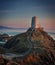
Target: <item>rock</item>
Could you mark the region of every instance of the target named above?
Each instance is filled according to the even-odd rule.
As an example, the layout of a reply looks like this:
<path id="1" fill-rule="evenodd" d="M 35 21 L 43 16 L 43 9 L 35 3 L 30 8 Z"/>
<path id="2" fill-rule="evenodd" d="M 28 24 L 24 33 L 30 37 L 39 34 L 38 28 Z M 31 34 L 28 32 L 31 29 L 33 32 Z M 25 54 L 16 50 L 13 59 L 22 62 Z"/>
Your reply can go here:
<path id="1" fill-rule="evenodd" d="M 15 35 L 14 37 L 8 40 L 7 43 L 4 45 L 4 48 L 8 49 L 9 52 L 14 53 L 15 51 L 16 53 L 23 53 L 23 52 L 25 53 L 30 48 L 29 42 L 27 38 L 28 38 L 28 36 L 30 36 L 30 33 L 31 33 L 30 41 L 31 40 L 33 46 L 30 53 L 25 58 L 24 57 L 22 61 L 19 61 L 19 57 L 17 57 L 17 61 L 16 61 L 16 58 L 15 58 L 15 62 L 17 62 L 18 64 L 20 64 L 20 65 L 44 65 L 45 64 L 45 65 L 55 65 L 55 40 L 53 40 L 53 38 L 50 35 L 48 35 L 48 33 L 44 31 L 43 29 L 40 28 L 34 29 L 34 31 L 32 32 L 32 28 L 30 28 L 27 30 L 27 32 L 18 35 Z M 31 32 L 32 32 L 32 33 Z"/>
<path id="2" fill-rule="evenodd" d="M 6 42 L 10 37 L 8 34 L 4 33 L 5 34 L 1 34 L 0 37 L 0 41 L 5 41 Z"/>

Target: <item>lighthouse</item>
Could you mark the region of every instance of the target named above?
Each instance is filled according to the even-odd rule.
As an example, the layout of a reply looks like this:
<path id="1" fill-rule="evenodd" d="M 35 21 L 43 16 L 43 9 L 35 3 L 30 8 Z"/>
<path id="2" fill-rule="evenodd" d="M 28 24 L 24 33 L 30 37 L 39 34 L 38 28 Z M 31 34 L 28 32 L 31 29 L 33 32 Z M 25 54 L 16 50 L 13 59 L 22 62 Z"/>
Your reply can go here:
<path id="1" fill-rule="evenodd" d="M 34 16 L 33 18 L 32 16 L 31 28 L 40 28 L 41 27 L 39 23 L 38 22 L 38 17 Z"/>

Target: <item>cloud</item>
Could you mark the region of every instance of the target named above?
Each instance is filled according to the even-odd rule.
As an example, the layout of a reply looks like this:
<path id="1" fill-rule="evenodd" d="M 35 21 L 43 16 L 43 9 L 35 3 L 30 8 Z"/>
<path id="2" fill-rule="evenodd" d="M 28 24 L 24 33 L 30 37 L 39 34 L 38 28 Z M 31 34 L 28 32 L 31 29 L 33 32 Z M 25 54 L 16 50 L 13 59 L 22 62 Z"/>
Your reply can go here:
<path id="1" fill-rule="evenodd" d="M 25 19 L 26 20 L 22 19 L 21 20 L 17 19 L 6 19 L 8 20 L 4 19 L 3 22 L 0 23 L 0 25 L 3 25 L 11 27 L 20 28 L 28 28 L 29 24 L 29 20 Z"/>

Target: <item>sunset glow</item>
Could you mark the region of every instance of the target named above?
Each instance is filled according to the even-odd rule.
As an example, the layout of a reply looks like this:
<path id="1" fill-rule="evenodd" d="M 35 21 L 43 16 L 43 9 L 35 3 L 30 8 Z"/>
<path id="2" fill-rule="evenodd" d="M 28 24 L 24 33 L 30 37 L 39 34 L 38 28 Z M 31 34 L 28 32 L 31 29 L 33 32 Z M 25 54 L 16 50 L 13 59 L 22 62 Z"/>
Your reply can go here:
<path id="1" fill-rule="evenodd" d="M 7 1 L 9 0 L 0 0 L 0 8 L 1 6 L 0 11 L 0 26 L 6 26 L 16 28 L 29 28 L 31 25 L 31 18 L 34 16 L 38 16 L 39 22 L 46 30 L 54 31 L 55 29 L 55 14 L 54 16 L 55 10 L 55 2 L 54 4 L 55 1 L 53 0 L 13 0 L 15 1 L 11 0 Z"/>

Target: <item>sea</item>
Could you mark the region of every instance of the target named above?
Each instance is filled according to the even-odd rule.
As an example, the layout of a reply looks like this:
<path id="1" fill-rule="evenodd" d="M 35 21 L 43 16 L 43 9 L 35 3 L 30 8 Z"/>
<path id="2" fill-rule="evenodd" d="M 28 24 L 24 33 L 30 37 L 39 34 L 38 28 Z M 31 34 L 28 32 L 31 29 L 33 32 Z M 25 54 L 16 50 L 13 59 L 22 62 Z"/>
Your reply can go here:
<path id="1" fill-rule="evenodd" d="M 8 29 L 10 30 L 6 29 L 2 29 L 1 31 L 0 29 L 0 34 L 4 34 L 5 33 L 9 35 L 10 36 L 15 36 L 15 35 L 23 33 L 27 31 L 27 29 L 17 29 L 19 30 L 15 29 L 17 30 Z M 55 32 L 47 32 L 51 37 L 55 40 Z M 5 44 L 5 42 L 1 41 L 0 40 L 0 44 Z"/>
<path id="2" fill-rule="evenodd" d="M 3 34 L 8 34 L 10 36 L 15 36 L 15 35 L 23 33 L 27 31 L 27 29 L 1 29 L 0 32 L 1 36 Z M 0 44 L 5 44 L 7 42 L 1 41 L 0 40 Z"/>
<path id="3" fill-rule="evenodd" d="M 48 32 L 48 33 L 55 41 L 55 33 L 51 32 Z"/>
<path id="4" fill-rule="evenodd" d="M 0 32 L 0 34 L 5 34 L 3 33 L 10 35 L 8 36 L 13 36 L 19 34 L 27 31 L 27 29 L 1 29 Z"/>

